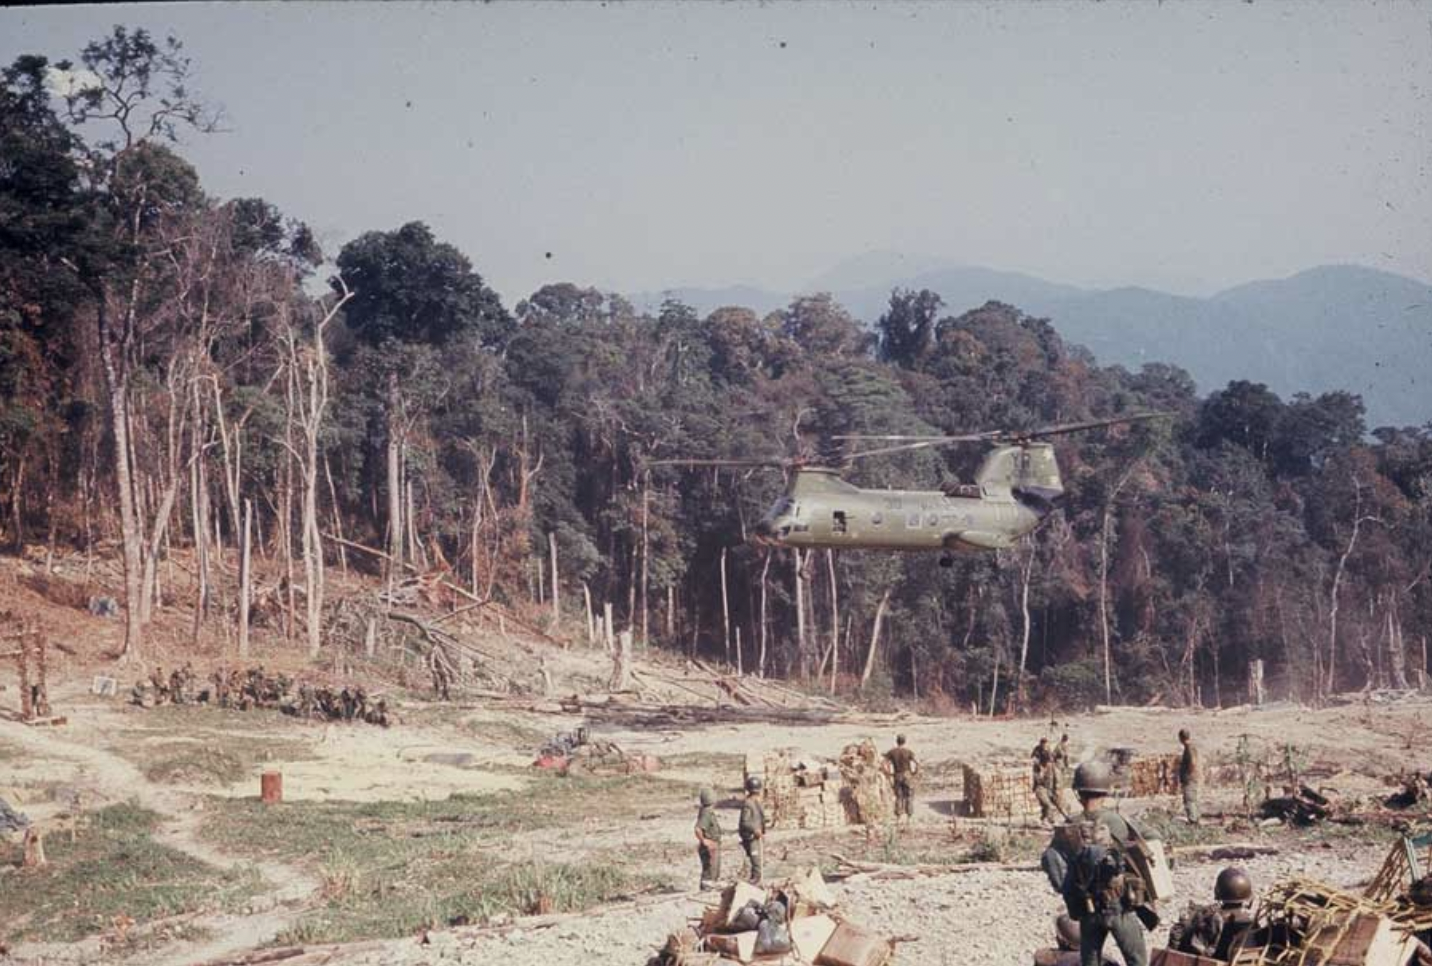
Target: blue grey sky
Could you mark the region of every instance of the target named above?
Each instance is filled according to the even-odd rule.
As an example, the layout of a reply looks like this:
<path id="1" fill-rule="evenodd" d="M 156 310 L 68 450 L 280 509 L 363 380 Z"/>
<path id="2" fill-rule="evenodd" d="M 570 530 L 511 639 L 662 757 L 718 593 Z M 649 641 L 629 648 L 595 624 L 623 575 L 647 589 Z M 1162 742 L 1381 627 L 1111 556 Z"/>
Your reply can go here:
<path id="1" fill-rule="evenodd" d="M 795 290 L 843 259 L 877 249 L 916 253 L 1087 285 L 1145 285 L 1193 295 L 1330 262 L 1352 262 L 1427 279 L 1432 272 L 1432 4 L 1425 2 L 1257 2 L 1251 3 L 395 3 L 222 3 L 0 9 L 0 61 L 28 52 L 67 57 L 120 22 L 180 37 L 196 65 L 196 89 L 226 110 L 229 133 L 186 140 L 183 150 L 216 196 L 261 195 L 316 227 L 330 253 L 359 233 L 421 219 L 463 250 L 510 305 L 546 281 L 567 280 L 622 291 L 743 283 Z"/>

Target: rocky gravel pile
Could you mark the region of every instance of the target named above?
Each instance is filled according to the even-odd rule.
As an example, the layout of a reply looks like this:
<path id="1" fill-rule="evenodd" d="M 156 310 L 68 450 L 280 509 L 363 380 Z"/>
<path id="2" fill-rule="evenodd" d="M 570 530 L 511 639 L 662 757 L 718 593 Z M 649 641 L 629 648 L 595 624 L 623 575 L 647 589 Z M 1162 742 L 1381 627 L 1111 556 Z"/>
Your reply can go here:
<path id="1" fill-rule="evenodd" d="M 1063 906 L 1040 872 L 977 871 L 905 880 L 855 880 L 832 887 L 846 916 L 882 934 L 919 937 L 918 941 L 900 946 L 894 962 L 923 966 L 1009 966 L 1029 962 L 1035 949 L 1051 944 L 1054 919 Z M 670 933 L 704 908 L 699 898 L 672 896 L 639 908 L 574 919 L 546 929 L 518 929 L 499 936 L 482 936 L 458 930 L 430 934 L 426 946 L 409 939 L 342 959 L 346 966 L 429 966 L 436 964 L 523 966 L 642 966 Z M 1278 855 L 1257 857 L 1240 863 L 1261 887 L 1289 875 L 1311 876 L 1341 887 L 1355 886 L 1376 871 L 1384 847 L 1340 843 L 1335 847 L 1290 848 Z M 1189 900 L 1208 901 L 1217 872 L 1229 863 L 1200 861 L 1179 864 L 1174 871 L 1178 897 L 1163 904 L 1164 926 L 1154 935 L 1154 945 L 1162 944 L 1167 928 Z M 1111 942 L 1107 954 L 1117 960 L 1117 952 Z"/>

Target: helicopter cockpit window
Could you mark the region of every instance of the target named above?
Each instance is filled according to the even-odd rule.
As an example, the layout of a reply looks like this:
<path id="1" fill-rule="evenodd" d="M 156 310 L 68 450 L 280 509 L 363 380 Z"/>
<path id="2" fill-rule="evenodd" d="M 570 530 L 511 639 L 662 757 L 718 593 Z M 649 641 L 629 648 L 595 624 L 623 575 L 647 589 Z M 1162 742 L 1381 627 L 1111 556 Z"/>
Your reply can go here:
<path id="1" fill-rule="evenodd" d="M 837 534 L 846 534 L 848 530 L 846 514 L 844 511 L 833 511 L 832 518 L 832 533 Z"/>
<path id="2" fill-rule="evenodd" d="M 921 514 L 917 511 L 906 514 L 905 525 L 906 529 L 916 529 L 920 528 Z"/>
<path id="3" fill-rule="evenodd" d="M 937 515 L 933 513 L 926 515 L 925 521 L 925 525 L 932 528 L 938 526 L 939 519 Z"/>

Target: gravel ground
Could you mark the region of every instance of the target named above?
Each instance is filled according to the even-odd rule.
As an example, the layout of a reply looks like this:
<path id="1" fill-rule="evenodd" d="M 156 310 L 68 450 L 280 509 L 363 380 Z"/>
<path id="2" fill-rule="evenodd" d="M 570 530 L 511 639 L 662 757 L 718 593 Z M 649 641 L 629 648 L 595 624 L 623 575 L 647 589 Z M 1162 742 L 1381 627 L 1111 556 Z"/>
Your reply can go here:
<path id="1" fill-rule="evenodd" d="M 918 940 L 900 947 L 895 962 L 923 966 L 1005 966 L 1029 961 L 1034 950 L 1051 943 L 1054 919 L 1063 906 L 1039 872 L 981 871 L 894 881 L 856 880 L 834 887 L 846 917 L 890 935 L 917 936 Z M 591 966 L 595 964 L 642 964 L 673 930 L 701 911 L 699 900 L 668 897 L 641 908 L 571 920 L 553 928 L 511 932 L 503 936 L 478 937 L 459 930 L 431 934 L 427 946 L 410 941 L 387 944 L 341 960 L 346 966 L 427 966 L 441 963 L 471 966 Z M 1296 843 L 1278 855 L 1255 858 L 1242 863 L 1260 886 L 1297 873 L 1347 888 L 1368 879 L 1380 862 L 1384 848 L 1343 841 L 1329 848 L 1315 843 L 1299 848 Z M 1175 869 L 1177 898 L 1162 904 L 1166 923 L 1173 920 L 1190 900 L 1211 897 L 1212 882 L 1225 862 L 1189 862 Z M 1162 944 L 1167 925 L 1154 934 L 1152 945 Z M 1111 941 L 1107 955 L 1119 959 Z"/>

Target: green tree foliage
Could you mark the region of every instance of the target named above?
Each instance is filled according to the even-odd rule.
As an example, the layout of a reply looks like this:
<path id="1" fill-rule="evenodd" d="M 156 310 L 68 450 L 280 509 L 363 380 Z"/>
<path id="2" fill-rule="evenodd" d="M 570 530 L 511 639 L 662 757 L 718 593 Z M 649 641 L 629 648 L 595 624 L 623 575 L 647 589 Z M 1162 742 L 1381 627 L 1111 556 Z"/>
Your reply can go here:
<path id="1" fill-rule="evenodd" d="M 1249 662 L 1263 660 L 1272 692 L 1314 699 L 1336 688 L 1416 683 L 1432 608 L 1432 425 L 1366 431 L 1360 398 L 1344 391 L 1282 399 L 1262 385 L 1238 380 L 1201 396 L 1186 372 L 1166 363 L 1110 368 L 1060 337 L 1058 323 L 998 302 L 947 313 L 937 293 L 896 291 L 872 332 L 827 295 L 806 296 L 767 316 L 733 305 L 703 317 L 679 302 L 641 313 L 619 295 L 561 280 L 505 307 L 466 255 L 414 222 L 361 235 L 338 252 L 335 290 L 353 293 L 327 334 L 333 400 L 321 431 L 323 529 L 381 548 L 522 610 L 549 606 L 551 546 L 555 544 L 565 616 L 575 622 L 586 591 L 652 644 L 842 691 L 889 691 L 980 713 L 1105 700 L 1104 641 L 1115 700 L 1216 704 L 1241 701 Z M 135 467 L 144 534 L 154 534 L 156 497 L 172 490 L 166 545 L 195 547 L 211 532 L 233 547 L 242 499 L 253 499 L 270 556 L 295 554 L 294 338 L 306 344 L 329 301 L 307 297 L 301 283 L 323 260 L 311 232 L 261 198 L 213 199 L 174 145 L 178 127 L 211 129 L 216 119 L 188 89 L 190 66 L 177 42 L 118 27 L 69 63 L 22 56 L 0 76 L 0 515 L 7 540 L 93 545 L 116 534 L 112 495 L 121 466 Z M 928 555 L 794 553 L 746 540 L 783 487 L 781 473 L 663 465 L 671 457 L 841 457 L 830 437 L 1031 427 L 1147 409 L 1170 410 L 1176 418 L 1055 441 L 1068 499 L 1026 543 L 1008 552 L 962 556 L 947 570 Z M 858 463 L 847 477 L 862 486 L 930 489 L 971 478 L 981 450 L 957 447 Z M 112 386 L 95 359 L 99 319 L 126 372 Z M 129 462 L 112 459 L 119 425 L 132 427 Z"/>

